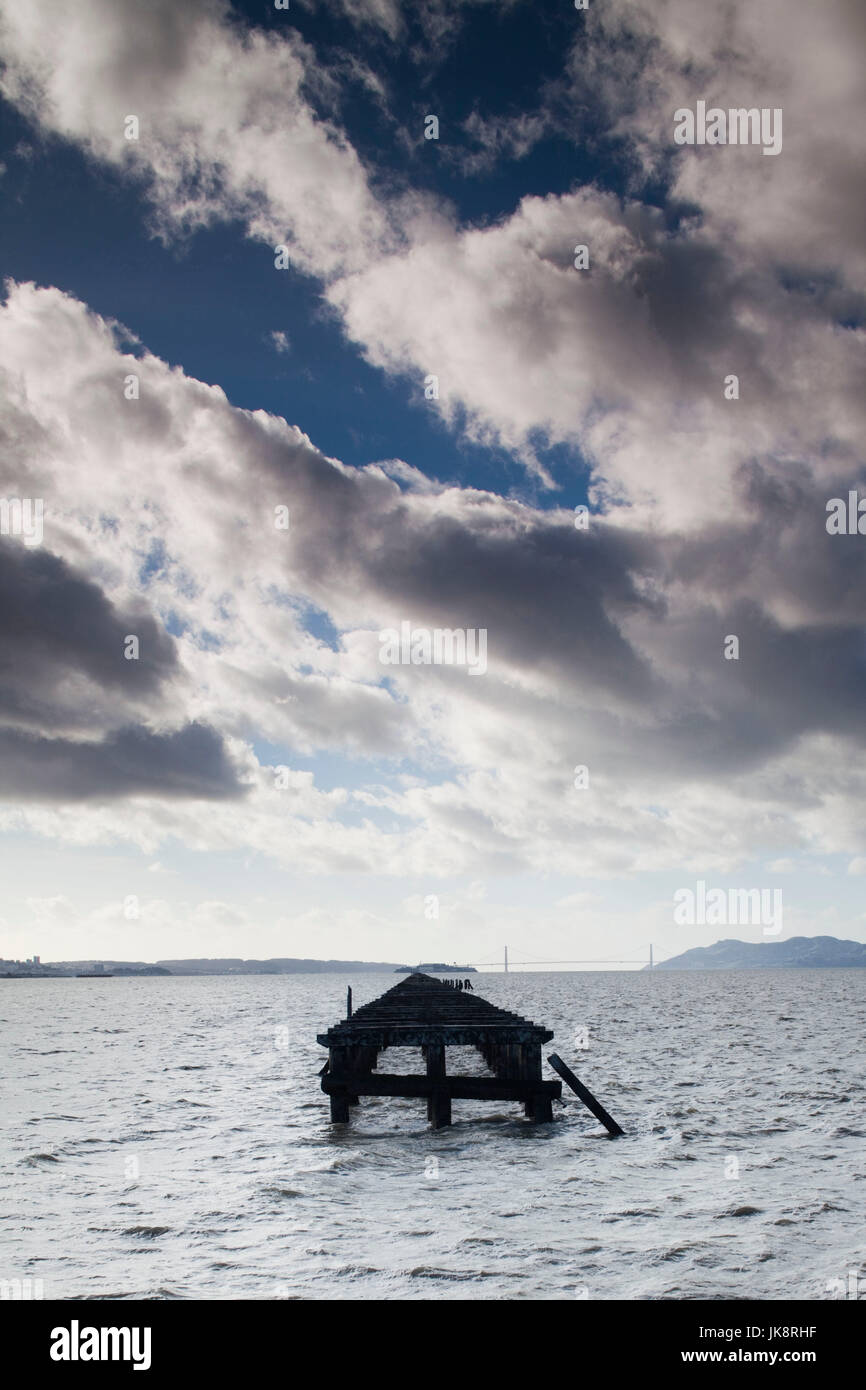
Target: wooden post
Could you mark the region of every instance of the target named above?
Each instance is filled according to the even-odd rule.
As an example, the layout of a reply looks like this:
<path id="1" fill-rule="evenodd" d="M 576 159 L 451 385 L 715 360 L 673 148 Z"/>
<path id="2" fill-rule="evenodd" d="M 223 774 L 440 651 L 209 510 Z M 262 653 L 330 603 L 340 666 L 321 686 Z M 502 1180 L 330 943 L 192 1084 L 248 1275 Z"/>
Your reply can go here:
<path id="1" fill-rule="evenodd" d="M 339 1123 L 348 1123 L 350 1117 L 348 1100 L 344 1091 L 336 1092 L 332 1091 L 330 1094 L 330 1117 L 332 1122 Z"/>
<path id="2" fill-rule="evenodd" d="M 350 1051 L 348 1055 L 350 1064 L 353 1071 L 358 1070 L 360 1066 L 360 1062 L 359 1055 L 360 1049 L 356 1048 Z M 347 1101 L 350 1106 L 359 1104 L 359 1096 L 351 1091 L 347 1091 Z"/>
<path id="3" fill-rule="evenodd" d="M 521 1046 L 520 1078 L 526 1080 L 542 1080 L 542 1064 L 540 1044 L 528 1043 Z M 535 1107 L 535 1096 L 525 1102 L 524 1107 L 525 1117 L 532 1119 L 537 1119 Z M 549 1118 L 552 1119 L 552 1109 Z"/>
<path id="4" fill-rule="evenodd" d="M 378 1054 L 375 1048 L 360 1045 L 346 1051 L 352 1071 L 362 1075 L 366 1074 L 376 1067 Z M 348 1104 L 354 1105 L 359 1103 L 358 1095 L 348 1093 Z"/>
<path id="5" fill-rule="evenodd" d="M 452 1123 L 451 1111 L 451 1099 L 447 1087 L 435 1087 L 428 1100 L 428 1118 L 432 1123 L 434 1130 Z M 444 1080 L 446 1076 L 445 1053 L 444 1043 L 427 1044 L 426 1053 L 426 1069 L 428 1078 Z"/>
<path id="6" fill-rule="evenodd" d="M 550 1098 L 546 1093 L 535 1095 L 531 1103 L 532 1107 L 532 1118 L 535 1123 L 548 1123 L 553 1121 L 552 1103 Z"/>
<path id="7" fill-rule="evenodd" d="M 542 1080 L 542 1066 L 541 1047 L 540 1043 L 528 1043 L 523 1045 L 523 1076 L 529 1080 Z"/>
<path id="8" fill-rule="evenodd" d="M 446 1087 L 434 1090 L 432 1097 L 432 1108 L 431 1121 L 434 1129 L 451 1125 L 452 1121 L 451 1106 L 451 1097 Z"/>
<path id="9" fill-rule="evenodd" d="M 344 1086 L 330 1093 L 331 1122 L 349 1122 L 349 1105 L 358 1103 L 358 1097 L 350 1094 Z M 344 1074 L 350 1069 L 352 1054 L 353 1050 L 347 1047 L 330 1047 L 329 1052 L 330 1073 Z"/>
<path id="10" fill-rule="evenodd" d="M 352 1016 L 352 991 L 351 987 L 347 987 L 347 996 L 346 1015 L 348 1021 Z"/>
<path id="11" fill-rule="evenodd" d="M 424 1050 L 426 1061 L 426 1070 L 428 1077 L 437 1077 L 446 1075 L 445 1060 L 445 1049 L 443 1043 L 428 1044 Z"/>
<path id="12" fill-rule="evenodd" d="M 432 1118 L 432 1095 L 427 1097 L 427 1118 L 429 1122 Z M 422 1058 L 427 1062 L 428 1053 L 428 1049 L 427 1045 L 421 1045 L 421 1052 Z"/>

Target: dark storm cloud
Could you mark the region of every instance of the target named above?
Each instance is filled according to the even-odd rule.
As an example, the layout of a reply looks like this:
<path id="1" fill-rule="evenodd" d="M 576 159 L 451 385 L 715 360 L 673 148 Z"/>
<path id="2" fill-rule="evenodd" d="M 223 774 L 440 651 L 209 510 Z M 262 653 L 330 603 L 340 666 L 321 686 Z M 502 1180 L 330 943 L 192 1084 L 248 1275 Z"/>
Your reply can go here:
<path id="1" fill-rule="evenodd" d="M 799 739 L 825 733 L 862 749 L 866 744 L 866 652 L 859 628 L 782 627 L 752 602 L 733 603 L 721 614 L 709 608 L 691 612 L 687 621 L 660 634 L 654 655 L 670 671 L 670 688 L 654 708 L 652 738 L 648 739 L 641 759 L 645 775 L 663 769 L 704 780 L 708 775 L 749 772 L 796 746 Z M 726 640 L 733 635 L 739 640 L 739 659 L 727 660 L 724 655 Z"/>
<path id="2" fill-rule="evenodd" d="M 26 801 L 62 803 L 147 796 L 218 799 L 245 794 L 219 733 L 206 725 L 193 723 L 174 733 L 156 734 L 140 728 L 121 729 L 97 743 L 41 738 L 10 730 L 0 731 L 0 796 Z"/>
<path id="3" fill-rule="evenodd" d="M 0 542 L 0 795 L 27 801 L 76 801 L 155 794 L 171 797 L 222 797 L 239 795 L 243 791 L 219 733 L 197 722 L 171 733 L 156 733 L 132 723 L 147 709 L 158 712 L 180 668 L 173 640 L 143 608 L 120 611 L 95 584 L 55 555 L 6 539 Z M 125 660 L 124 644 L 130 634 L 139 638 L 139 660 Z M 101 734 L 99 741 L 70 739 L 72 732 Z"/>
<path id="4" fill-rule="evenodd" d="M 480 494 L 447 494 L 433 510 L 423 495 L 402 492 L 391 478 L 337 468 L 311 448 L 262 450 L 260 439 L 255 450 L 258 490 L 293 498 L 292 576 L 348 629 L 365 611 L 428 626 L 487 628 L 489 661 L 555 682 L 563 710 L 573 712 L 592 702 L 605 765 L 629 774 L 692 778 L 713 771 L 752 769 L 792 748 L 802 736 L 825 732 L 862 746 L 866 736 L 866 678 L 861 631 L 866 616 L 866 587 L 862 582 L 862 537 L 830 536 L 825 529 L 827 492 L 803 466 L 769 460 L 742 469 L 736 483 L 740 514 L 684 533 L 656 537 L 593 517 L 585 533 L 564 520 Z M 724 639 L 731 633 L 741 639 L 740 661 L 724 660 Z M 508 697 L 494 688 L 482 696 L 495 705 Z"/>
<path id="5" fill-rule="evenodd" d="M 632 578 L 648 547 L 607 529 L 585 532 L 539 521 L 528 529 L 472 527 L 465 518 L 441 518 L 429 527 L 395 527 L 388 532 L 391 543 L 368 551 L 367 579 L 392 603 L 399 595 L 408 618 L 440 626 L 487 627 L 490 653 L 513 665 L 556 675 L 568 684 L 576 680 L 585 691 L 594 687 L 630 700 L 647 696 L 651 686 L 651 669 L 623 636 L 617 621 L 628 613 L 652 612 L 654 604 L 638 593 Z"/>
<path id="6" fill-rule="evenodd" d="M 88 700 L 88 685 L 102 692 L 114 714 L 113 723 L 123 722 L 133 709 L 149 703 L 159 704 L 163 687 L 180 672 L 174 641 L 140 605 L 121 612 L 98 586 L 60 558 L 40 548 L 27 549 L 20 541 L 0 539 L 0 722 L 44 732 L 92 727 L 105 717 Z M 132 634 L 139 638 L 139 660 L 127 660 L 124 655 L 125 639 Z"/>
<path id="7" fill-rule="evenodd" d="M 619 623 L 625 615 L 656 612 L 659 601 L 638 591 L 633 575 L 653 563 L 654 545 L 646 539 L 592 519 L 588 532 L 523 508 L 509 508 L 499 499 L 486 494 L 454 495 L 453 506 L 431 516 L 416 494 L 404 495 L 392 479 L 335 467 L 315 449 L 266 446 L 254 421 L 236 421 L 246 438 L 246 453 L 256 464 L 256 488 L 262 498 L 292 496 L 292 574 L 330 611 L 346 614 L 346 605 L 366 603 L 370 612 L 433 626 L 488 628 L 491 657 L 620 695 L 624 700 L 646 698 L 651 688 L 651 669 L 621 634 Z M 253 467 L 247 473 L 247 487 L 253 486 Z"/>
<path id="8" fill-rule="evenodd" d="M 788 627 L 847 629 L 852 640 L 866 620 L 866 583 L 864 579 L 864 538 L 859 535 L 830 535 L 827 531 L 827 504 L 832 497 L 847 500 L 850 490 L 866 496 L 866 471 L 858 465 L 819 484 L 802 461 L 781 460 L 752 461 L 741 469 L 734 483 L 739 505 L 739 518 L 710 525 L 691 535 L 672 537 L 666 546 L 666 577 L 688 585 L 692 593 L 726 598 L 730 604 L 748 596 L 772 612 L 785 616 Z"/>

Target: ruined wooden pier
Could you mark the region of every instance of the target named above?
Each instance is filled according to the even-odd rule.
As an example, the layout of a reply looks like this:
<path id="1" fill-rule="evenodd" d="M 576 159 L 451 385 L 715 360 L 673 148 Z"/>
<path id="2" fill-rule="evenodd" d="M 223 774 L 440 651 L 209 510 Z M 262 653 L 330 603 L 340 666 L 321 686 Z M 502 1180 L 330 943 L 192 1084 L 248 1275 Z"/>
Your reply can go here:
<path id="1" fill-rule="evenodd" d="M 542 1045 L 552 1039 L 553 1032 L 427 975 L 414 972 L 377 999 L 361 1007 L 316 1039 L 329 1050 L 329 1059 L 321 1073 L 321 1087 L 330 1097 L 331 1121 L 348 1122 L 349 1108 L 363 1096 L 426 1097 L 428 1118 L 435 1129 L 451 1123 L 451 1099 L 468 1099 L 523 1102 L 526 1115 L 538 1123 L 552 1121 L 552 1099 L 561 1099 L 561 1082 L 542 1080 Z M 419 1047 L 426 1062 L 426 1075 L 374 1075 L 380 1051 L 390 1047 Z M 449 1075 L 446 1069 L 446 1046 L 475 1046 L 494 1075 L 487 1077 Z"/>

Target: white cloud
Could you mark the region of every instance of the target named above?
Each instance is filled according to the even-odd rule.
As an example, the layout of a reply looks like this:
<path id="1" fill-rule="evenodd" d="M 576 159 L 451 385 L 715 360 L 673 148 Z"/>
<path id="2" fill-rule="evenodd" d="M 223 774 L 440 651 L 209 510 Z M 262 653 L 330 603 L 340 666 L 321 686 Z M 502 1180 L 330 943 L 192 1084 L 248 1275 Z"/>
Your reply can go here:
<path id="1" fill-rule="evenodd" d="M 83 804 L 9 805 L 2 822 L 82 845 L 128 842 L 152 857 L 171 839 L 202 852 L 250 851 L 313 872 L 446 876 L 534 872 L 610 876 L 683 865 L 726 870 L 751 853 L 858 851 L 856 806 L 863 784 L 849 753 L 862 736 L 862 694 L 851 626 L 831 600 L 826 620 L 778 624 L 760 604 L 760 574 L 735 613 L 745 650 L 739 668 L 721 658 L 730 615 L 713 608 L 689 553 L 598 515 L 589 534 L 575 533 L 571 518 L 473 490 L 398 482 L 376 466 L 353 471 L 323 456 L 300 431 L 269 415 L 232 409 L 222 393 L 149 356 L 124 356 L 107 325 L 67 295 L 23 285 L 12 289 L 0 317 L 0 364 L 7 408 L 6 478 L 46 498 L 45 547 L 120 604 L 135 599 L 178 633 L 165 695 L 142 698 L 143 716 L 154 730 L 172 726 L 174 705 L 216 731 L 247 789 L 244 797 L 207 803 L 135 787 L 121 817 L 92 790 Z M 488 627 L 490 669 L 482 680 L 448 667 L 381 667 L 377 633 L 405 618 L 430 625 Z M 353 776 L 325 791 L 292 751 L 353 760 Z M 341 635 L 336 652 L 305 632 L 302 616 L 308 602 L 327 613 Z M 824 583 L 845 592 L 847 567 L 824 532 Z M 252 746 L 263 739 L 280 749 L 291 774 L 284 789 Z M 744 586 L 734 531 L 727 531 L 715 563 Z M 128 402 L 121 387 L 131 363 L 141 376 L 141 396 Z M 580 762 L 590 767 L 590 790 L 575 790 L 572 769 Z M 274 528 L 276 504 L 290 506 L 291 530 Z M 831 700 L 822 671 L 837 670 Z M 798 538 L 800 563 L 808 563 L 809 543 Z"/>
<path id="2" fill-rule="evenodd" d="M 0 33 L 6 65 L 0 85 L 3 94 L 44 127 L 81 144 L 91 155 L 146 181 L 160 225 L 170 235 L 229 215 L 246 219 L 253 233 L 271 245 L 290 240 L 299 266 L 321 275 L 356 266 L 384 234 L 385 224 L 354 151 L 333 124 L 319 119 L 301 89 L 316 82 L 314 57 L 291 26 L 277 38 L 233 24 L 227 0 L 192 0 L 179 7 L 170 0 L 125 9 L 108 0 L 84 0 L 73 8 L 59 0 L 48 0 L 36 9 L 3 3 Z M 129 114 L 139 118 L 138 139 L 126 139 L 124 121 Z"/>
<path id="3" fill-rule="evenodd" d="M 784 115 L 783 155 L 767 159 L 751 148 L 682 149 L 677 157 L 674 193 L 699 205 L 715 238 L 729 237 L 741 255 L 753 254 L 771 263 L 840 269 L 861 285 L 866 264 L 862 217 L 864 181 L 858 150 L 858 111 L 862 110 L 864 13 L 857 0 L 826 0 L 817 25 L 812 4 L 782 0 L 695 7 L 689 0 L 613 0 L 588 12 L 589 40 L 576 44 L 570 60 L 575 84 L 594 82 L 613 123 L 611 129 L 636 145 L 651 170 L 672 153 L 673 111 L 704 97 L 710 105 L 782 108 Z M 622 68 L 627 54 L 632 68 Z"/>

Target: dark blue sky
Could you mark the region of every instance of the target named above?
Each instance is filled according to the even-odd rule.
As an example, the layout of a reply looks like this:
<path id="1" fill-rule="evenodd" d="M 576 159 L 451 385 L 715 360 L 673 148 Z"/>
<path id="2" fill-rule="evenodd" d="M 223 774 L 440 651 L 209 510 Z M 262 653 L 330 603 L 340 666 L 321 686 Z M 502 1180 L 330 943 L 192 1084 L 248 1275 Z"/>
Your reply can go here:
<path id="1" fill-rule="evenodd" d="M 96 165 L 71 144 L 38 135 L 11 106 L 1 103 L 4 219 L 0 232 L 0 262 L 5 276 L 54 285 L 128 326 L 153 353 L 204 381 L 221 385 L 234 405 L 271 411 L 300 426 L 325 451 L 354 466 L 398 456 L 433 477 L 516 495 L 541 505 L 571 505 L 585 499 L 583 462 L 572 448 L 539 449 L 540 456 L 561 487 L 554 495 L 536 487 L 520 463 L 501 450 L 476 447 L 445 427 L 423 400 L 423 383 L 415 378 L 393 379 L 366 364 L 322 301 L 319 284 L 290 269 L 275 280 L 271 250 L 246 238 L 240 224 L 198 231 L 183 245 L 166 246 L 149 234 L 145 193 L 118 173 Z M 552 129 L 523 159 L 498 158 L 490 171 L 461 172 L 455 155 L 476 148 L 461 127 L 474 111 L 489 121 L 537 109 L 544 92 L 548 114 L 556 108 L 555 87 L 567 47 L 583 17 L 572 9 L 468 10 L 459 42 L 447 48 L 440 63 L 412 60 L 412 45 L 393 46 L 378 30 L 360 31 L 322 6 L 312 14 L 295 5 L 288 15 L 265 3 L 236 5 L 249 23 L 272 27 L 293 23 L 328 64 L 359 56 L 387 85 L 387 115 L 361 84 L 347 84 L 338 115 L 376 182 L 424 190 L 451 201 L 462 223 L 487 224 L 512 212 L 522 196 L 558 193 L 588 181 L 621 192 L 626 168 L 618 162 L 616 147 L 601 141 L 590 111 L 561 110 L 556 120 L 581 119 L 587 142 L 579 147 Z M 440 115 L 440 141 L 425 141 L 421 135 L 426 112 Z M 287 334 L 291 350 L 278 354 L 270 336 L 275 329 Z"/>

